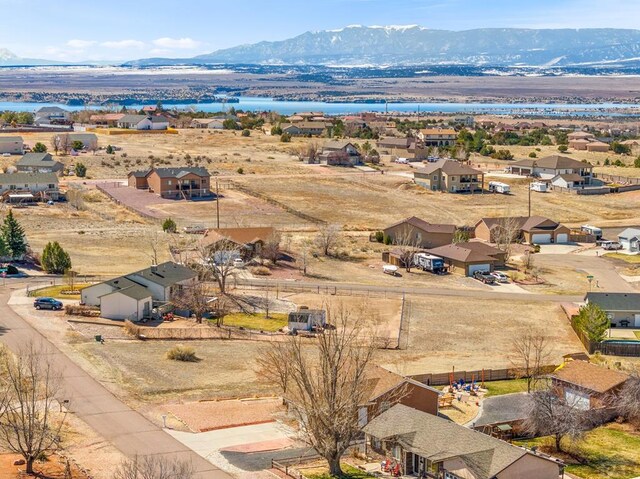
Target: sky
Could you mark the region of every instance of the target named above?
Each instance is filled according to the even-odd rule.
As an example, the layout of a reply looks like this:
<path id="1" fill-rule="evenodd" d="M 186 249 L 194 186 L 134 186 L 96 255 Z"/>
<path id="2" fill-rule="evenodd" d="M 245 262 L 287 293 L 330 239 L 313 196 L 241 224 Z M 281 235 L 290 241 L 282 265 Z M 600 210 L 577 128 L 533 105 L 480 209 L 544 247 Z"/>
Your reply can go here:
<path id="1" fill-rule="evenodd" d="M 158 56 L 175 58 L 188 57 L 242 44 L 286 39 L 309 31 L 336 29 L 349 25 L 402 25 L 417 24 L 427 28 L 457 30 L 494 27 L 553 28 L 591 28 L 608 27 L 640 29 L 640 0 L 278 0 L 274 1 L 258 0 L 225 1 L 219 0 L 0 0 L 0 18 L 15 20 L 2 22 L 0 30 L 0 49 L 5 48 L 20 57 L 53 59 L 63 61 L 119 61 Z"/>

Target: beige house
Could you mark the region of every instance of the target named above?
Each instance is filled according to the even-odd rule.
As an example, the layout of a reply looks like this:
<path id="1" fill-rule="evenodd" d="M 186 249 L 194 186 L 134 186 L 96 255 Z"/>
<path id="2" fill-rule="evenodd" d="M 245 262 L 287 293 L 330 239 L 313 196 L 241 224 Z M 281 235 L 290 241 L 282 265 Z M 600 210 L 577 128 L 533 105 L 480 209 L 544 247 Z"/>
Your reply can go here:
<path id="1" fill-rule="evenodd" d="M 512 241 L 518 241 L 529 244 L 545 244 L 556 243 L 561 244 L 570 242 L 570 229 L 566 226 L 544 217 L 538 216 L 530 217 L 511 217 L 483 218 L 475 224 L 475 237 L 484 241 L 492 243 L 496 243 L 499 237 L 505 235 L 512 236 Z"/>
<path id="2" fill-rule="evenodd" d="M 434 147 L 445 147 L 454 145 L 457 138 L 457 133 L 454 129 L 435 128 L 431 129 L 423 129 L 418 132 L 418 138 L 423 142 L 425 146 Z"/>
<path id="3" fill-rule="evenodd" d="M 0 154 L 22 155 L 24 153 L 24 149 L 23 138 L 20 136 L 0 136 Z"/>
<path id="4" fill-rule="evenodd" d="M 370 421 L 363 429 L 366 436 L 366 447 L 382 457 L 391 459 L 394 472 L 403 477 L 412 475 L 453 479 L 559 479 L 562 462 L 546 455 L 541 455 L 455 423 L 447 419 L 411 408 L 402 404 L 397 404 Z"/>
<path id="5" fill-rule="evenodd" d="M 459 162 L 454 160 L 439 160 L 441 161 L 429 164 L 424 168 L 415 171 L 414 176 L 415 183 L 432 191 L 439 191 L 455 193 L 460 192 L 466 192 L 483 191 L 484 187 L 484 173 Z"/>
<path id="6" fill-rule="evenodd" d="M 186 167 L 182 168 L 156 168 L 145 170 L 130 172 L 128 176 L 128 186 L 137 189 L 146 189 L 168 199 L 188 199 L 208 197 L 211 196 L 210 185 L 210 174 L 205 168 L 199 167 Z"/>
<path id="7" fill-rule="evenodd" d="M 409 243 L 413 246 L 421 248 L 434 248 L 452 243 L 457 227 L 449 224 L 432 224 L 414 216 L 391 225 L 387 227 L 383 230 L 384 236 L 389 238 L 392 244 L 396 244 Z"/>

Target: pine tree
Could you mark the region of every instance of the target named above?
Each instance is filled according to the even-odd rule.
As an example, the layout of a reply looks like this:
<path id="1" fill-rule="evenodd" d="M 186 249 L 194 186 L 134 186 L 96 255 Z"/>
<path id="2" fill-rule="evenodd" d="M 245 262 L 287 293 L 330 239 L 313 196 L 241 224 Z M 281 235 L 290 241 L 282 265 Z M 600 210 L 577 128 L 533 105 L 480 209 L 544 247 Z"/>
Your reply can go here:
<path id="1" fill-rule="evenodd" d="M 42 268 L 48 273 L 55 274 L 62 274 L 71 268 L 71 261 L 69 255 L 60 245 L 57 241 L 49 242 L 44 248 L 41 261 Z"/>
<path id="2" fill-rule="evenodd" d="M 25 234 L 22 227 L 13 215 L 12 210 L 9 210 L 9 212 L 5 218 L 2 226 L 0 230 L 1 235 L 9 256 L 13 258 L 21 258 L 27 251 L 27 244 Z"/>

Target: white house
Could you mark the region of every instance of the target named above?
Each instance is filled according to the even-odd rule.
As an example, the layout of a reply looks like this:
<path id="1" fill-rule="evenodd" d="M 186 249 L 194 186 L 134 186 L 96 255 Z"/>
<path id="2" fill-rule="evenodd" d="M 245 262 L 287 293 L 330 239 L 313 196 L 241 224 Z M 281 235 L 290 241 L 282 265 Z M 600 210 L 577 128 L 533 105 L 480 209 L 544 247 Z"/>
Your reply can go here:
<path id="1" fill-rule="evenodd" d="M 169 121 L 166 117 L 162 116 L 132 115 L 126 115 L 118 120 L 117 124 L 118 128 L 141 130 L 166 130 L 169 126 Z"/>
<path id="2" fill-rule="evenodd" d="M 576 189 L 581 188 L 585 186 L 585 177 L 574 173 L 568 174 L 560 174 L 555 176 L 551 179 L 551 183 L 553 186 L 570 189 Z"/>
<path id="3" fill-rule="evenodd" d="M 624 249 L 630 252 L 635 253 L 640 252 L 640 229 L 632 228 L 628 228 L 618 234 L 618 240 Z"/>
<path id="4" fill-rule="evenodd" d="M 513 174 L 538 177 L 544 179 L 551 180 L 560 175 L 576 175 L 582 177 L 585 184 L 591 184 L 593 166 L 589 163 L 579 161 L 566 157 L 558 155 L 553 155 L 539 159 L 525 159 L 514 162 L 508 168 L 509 172 Z"/>
<path id="5" fill-rule="evenodd" d="M 165 303 L 170 301 L 173 293 L 181 287 L 195 283 L 197 279 L 197 273 L 188 268 L 172 262 L 167 262 L 157 266 L 153 266 L 146 269 L 90 286 L 82 289 L 81 294 L 81 304 L 100 307 L 102 317 L 120 320 L 124 319 L 139 320 L 149 316 L 155 302 Z"/>
<path id="6" fill-rule="evenodd" d="M 60 162 L 53 159 L 52 155 L 48 153 L 27 153 L 15 164 L 16 168 L 18 172 L 33 173 L 54 173 L 62 171 L 64 169 L 64 165 Z"/>
<path id="7" fill-rule="evenodd" d="M 0 174 L 0 194 L 7 200 L 11 201 L 12 199 L 21 200 L 33 200 L 35 196 L 39 196 L 45 199 L 50 199 L 57 200 L 59 192 L 58 187 L 58 176 L 54 173 L 14 173 L 12 174 Z"/>

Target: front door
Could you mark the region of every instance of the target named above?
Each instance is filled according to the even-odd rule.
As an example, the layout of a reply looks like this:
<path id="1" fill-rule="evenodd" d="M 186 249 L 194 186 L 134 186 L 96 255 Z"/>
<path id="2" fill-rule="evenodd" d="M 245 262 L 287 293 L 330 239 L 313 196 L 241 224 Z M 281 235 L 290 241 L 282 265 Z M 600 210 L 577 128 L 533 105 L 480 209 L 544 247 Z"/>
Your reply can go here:
<path id="1" fill-rule="evenodd" d="M 143 312 L 143 318 L 148 318 L 150 315 L 150 303 L 151 302 L 147 301 L 144 303 Z"/>

